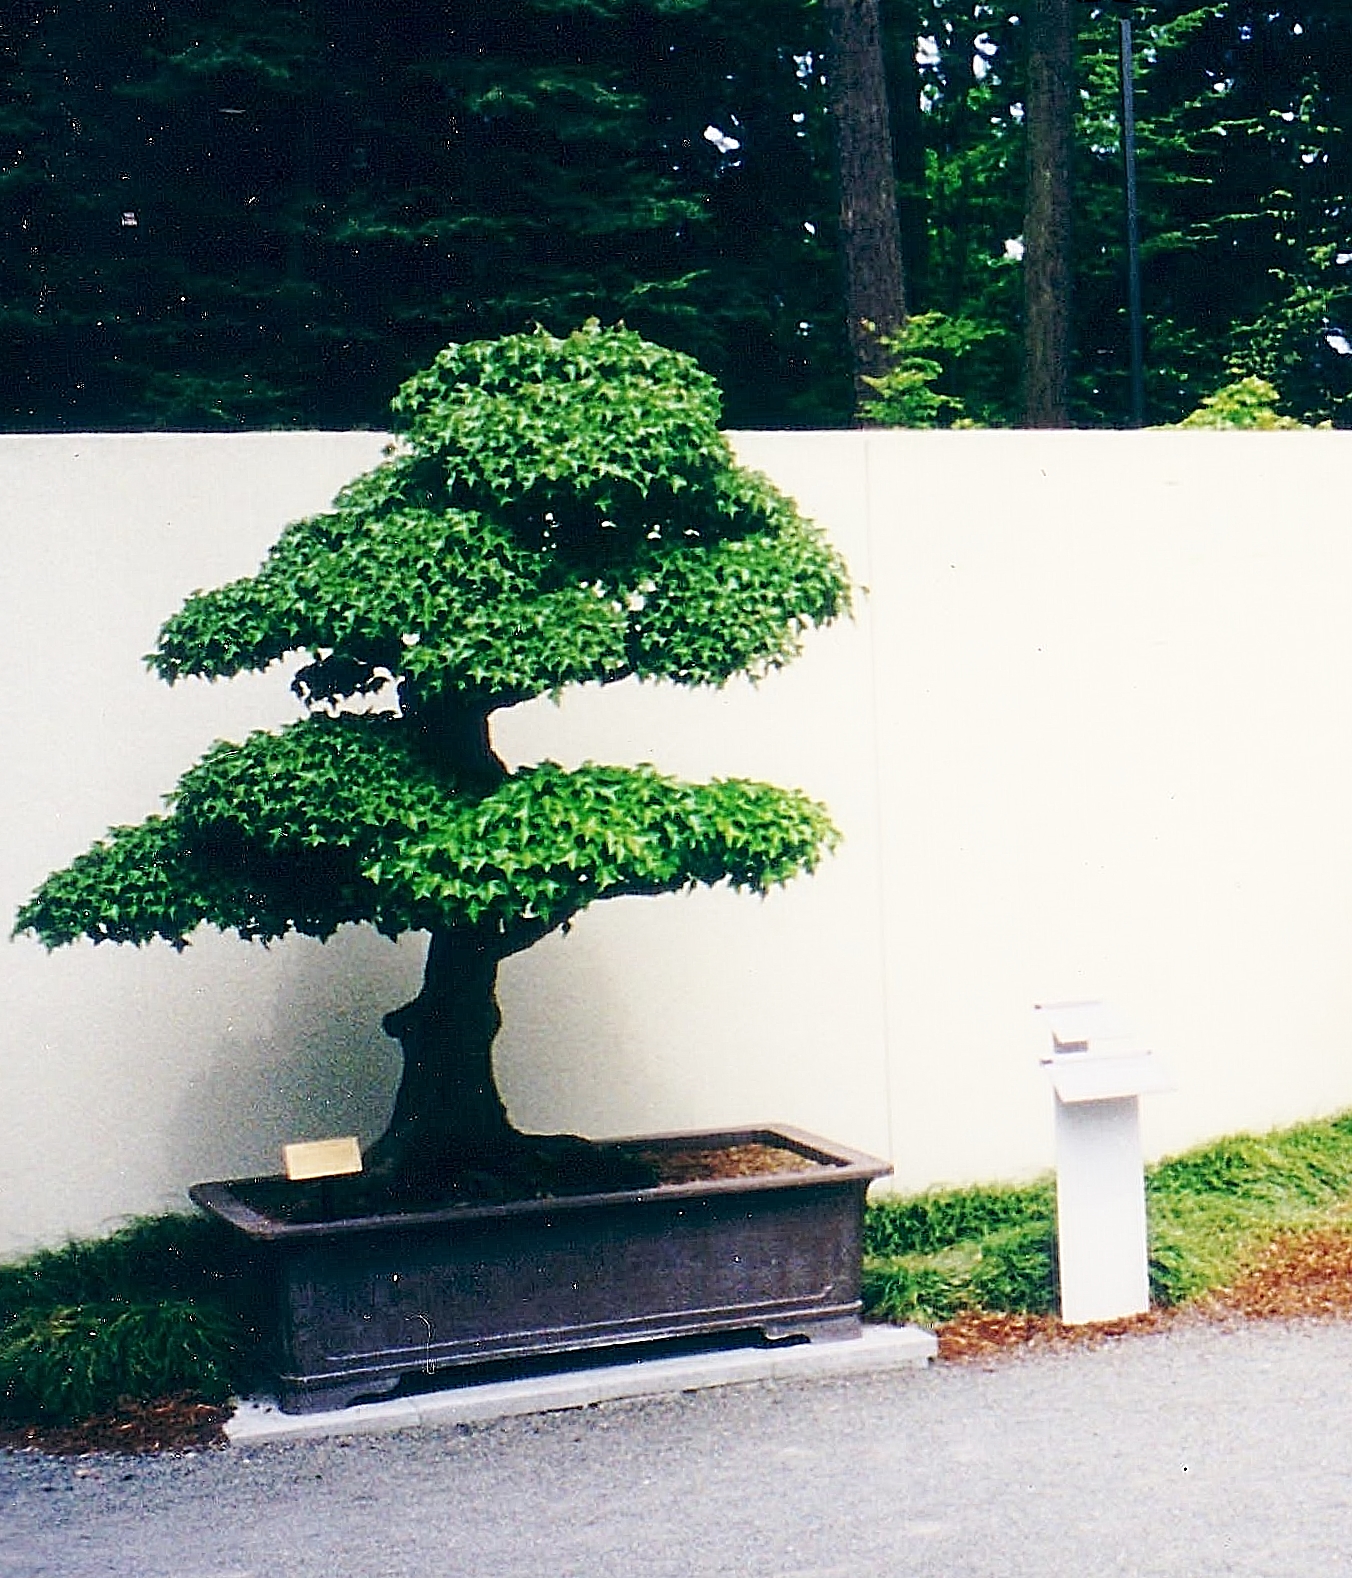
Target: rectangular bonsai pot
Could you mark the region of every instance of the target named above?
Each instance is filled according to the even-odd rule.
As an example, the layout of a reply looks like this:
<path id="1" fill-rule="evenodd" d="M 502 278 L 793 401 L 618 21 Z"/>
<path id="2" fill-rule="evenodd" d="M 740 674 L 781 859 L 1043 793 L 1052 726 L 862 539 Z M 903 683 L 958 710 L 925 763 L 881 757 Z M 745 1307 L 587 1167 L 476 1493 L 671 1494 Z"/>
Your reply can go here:
<path id="1" fill-rule="evenodd" d="M 788 1153 L 783 1170 L 671 1183 L 630 1190 L 325 1220 L 288 1220 L 257 1207 L 258 1194 L 294 1188 L 276 1180 L 203 1183 L 189 1191 L 196 1205 L 248 1236 L 276 1290 L 279 1405 L 288 1413 L 327 1409 L 388 1392 L 407 1374 L 669 1339 L 755 1333 L 764 1338 L 838 1339 L 859 1336 L 863 1207 L 868 1184 L 891 1170 L 886 1163 L 786 1127 L 659 1136 L 626 1142 L 650 1153 L 764 1145 Z"/>

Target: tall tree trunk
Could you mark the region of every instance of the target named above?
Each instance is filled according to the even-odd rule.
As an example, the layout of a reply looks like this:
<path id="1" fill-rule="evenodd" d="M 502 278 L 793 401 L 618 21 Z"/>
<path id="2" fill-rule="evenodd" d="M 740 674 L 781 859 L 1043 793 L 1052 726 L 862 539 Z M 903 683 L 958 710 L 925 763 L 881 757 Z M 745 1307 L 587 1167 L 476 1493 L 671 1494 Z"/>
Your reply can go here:
<path id="1" fill-rule="evenodd" d="M 930 247 L 925 116 L 921 104 L 921 75 L 916 60 L 916 37 L 924 31 L 916 0 L 880 0 L 883 44 L 893 163 L 896 182 L 903 277 L 908 310 L 916 310 L 929 302 Z"/>
<path id="2" fill-rule="evenodd" d="M 906 320 L 904 281 L 878 0 L 824 0 L 828 31 L 827 81 L 838 168 L 841 248 L 847 325 L 857 406 L 870 395 L 863 378 L 887 372 L 890 359 L 878 337 L 896 332 Z"/>
<path id="3" fill-rule="evenodd" d="M 1070 427 L 1070 393 L 1072 178 L 1075 82 L 1073 0 L 1030 0 L 1026 8 L 1028 79 L 1025 109 L 1027 145 L 1024 279 L 1025 287 L 1024 423 L 1031 428 Z"/>

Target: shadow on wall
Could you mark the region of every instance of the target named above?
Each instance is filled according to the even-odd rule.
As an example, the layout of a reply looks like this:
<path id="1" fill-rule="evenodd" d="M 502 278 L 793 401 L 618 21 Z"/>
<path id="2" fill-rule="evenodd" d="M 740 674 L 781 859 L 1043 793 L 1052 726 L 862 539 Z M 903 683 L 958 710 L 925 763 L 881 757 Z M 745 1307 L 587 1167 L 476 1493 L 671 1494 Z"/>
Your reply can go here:
<path id="1" fill-rule="evenodd" d="M 237 1038 L 228 1023 L 184 1083 L 164 1127 L 164 1176 L 187 1183 L 213 1178 L 278 1172 L 284 1143 L 356 1133 L 365 1144 L 381 1131 L 391 1108 L 400 1065 L 398 1046 L 381 1029 L 383 1016 L 418 992 L 425 946 L 421 938 L 407 937 L 394 944 L 367 928 L 346 928 L 325 944 L 294 936 L 268 952 L 284 951 L 286 968 L 272 973 L 271 1002 L 253 1002 L 248 1020 L 254 1033 Z M 236 941 L 228 945 L 261 955 L 261 948 Z"/>
<path id="2" fill-rule="evenodd" d="M 163 1175 L 190 1182 L 277 1172 L 285 1143 L 354 1134 L 366 1145 L 381 1132 L 392 1108 L 401 1063 L 398 1043 L 384 1034 L 381 1020 L 419 991 L 426 950 L 426 936 L 411 933 L 393 944 L 368 927 L 348 927 L 326 943 L 293 936 L 267 950 L 231 939 L 213 939 L 213 946 L 230 948 L 243 983 L 259 982 L 241 1015 L 221 1014 L 222 1027 L 209 1049 L 199 1051 L 163 1126 Z M 504 1023 L 494 1054 L 499 1081 L 512 1118 L 524 1129 L 603 1133 L 649 1126 L 642 1114 L 612 1122 L 614 1092 L 637 1094 L 643 1112 L 663 1109 L 662 1093 L 635 1060 L 643 1036 L 626 1021 L 622 994 L 581 936 L 555 936 L 503 968 L 498 990 Z"/>
<path id="3" fill-rule="evenodd" d="M 599 1138 L 650 1130 L 672 1111 L 665 1060 L 642 1057 L 645 1039 L 634 992 L 625 992 L 624 966 L 611 964 L 602 912 L 611 907 L 627 910 L 629 925 L 643 925 L 632 909 L 656 901 L 617 899 L 579 916 L 567 932 L 555 932 L 525 953 L 504 962 L 497 991 L 504 1021 L 495 1048 L 495 1070 L 512 1122 L 528 1132 L 572 1131 Z"/>

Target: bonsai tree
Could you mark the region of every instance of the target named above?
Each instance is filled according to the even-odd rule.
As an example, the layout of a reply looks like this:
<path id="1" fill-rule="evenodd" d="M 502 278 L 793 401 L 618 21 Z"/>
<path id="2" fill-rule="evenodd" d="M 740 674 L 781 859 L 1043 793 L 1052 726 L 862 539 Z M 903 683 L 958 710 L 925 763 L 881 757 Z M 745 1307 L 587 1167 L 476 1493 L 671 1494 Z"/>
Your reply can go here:
<path id="1" fill-rule="evenodd" d="M 494 712 L 574 683 L 658 678 L 704 686 L 778 667 L 797 653 L 803 632 L 845 608 L 848 583 L 841 559 L 767 480 L 736 465 L 718 423 L 719 391 L 690 359 L 594 322 L 563 340 L 541 332 L 445 348 L 391 403 L 398 438 L 380 464 L 342 489 L 328 512 L 287 525 L 256 575 L 191 597 L 164 626 L 148 662 L 170 684 L 189 675 L 217 679 L 293 657 L 305 717 L 287 727 L 215 746 L 183 775 L 161 814 L 112 833 L 44 882 L 16 922 L 51 947 L 76 938 L 183 946 L 202 922 L 262 941 L 294 931 L 327 940 L 343 924 L 371 924 L 390 937 L 425 930 L 430 939 L 420 994 L 383 1021 L 403 1049 L 403 1071 L 388 1128 L 365 1155 L 367 1175 L 410 1191 L 453 1189 L 478 1175 L 568 1177 L 590 1150 L 571 1136 L 523 1136 L 512 1126 L 493 1079 L 497 967 L 602 898 L 720 884 L 763 890 L 813 866 L 835 835 L 823 808 L 798 793 L 744 780 L 682 783 L 646 767 L 535 765 L 510 773 L 492 749 Z"/>

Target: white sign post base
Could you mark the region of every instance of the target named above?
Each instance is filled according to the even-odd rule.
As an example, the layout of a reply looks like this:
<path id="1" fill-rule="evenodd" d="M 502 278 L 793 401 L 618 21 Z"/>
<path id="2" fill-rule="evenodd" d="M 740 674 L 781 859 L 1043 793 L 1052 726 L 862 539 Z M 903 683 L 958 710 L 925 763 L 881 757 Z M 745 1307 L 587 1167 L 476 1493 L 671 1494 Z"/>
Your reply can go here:
<path id="1" fill-rule="evenodd" d="M 1101 1003 L 1063 1003 L 1040 1007 L 1052 1030 L 1053 1053 L 1045 1063 L 1055 1091 L 1055 1136 L 1057 1179 L 1057 1223 L 1061 1318 L 1066 1324 L 1087 1324 L 1145 1312 L 1150 1304 L 1143 1158 L 1139 1117 L 1139 1094 L 1169 1087 L 1151 1051 L 1129 1044 Z"/>

